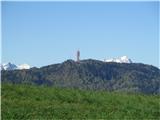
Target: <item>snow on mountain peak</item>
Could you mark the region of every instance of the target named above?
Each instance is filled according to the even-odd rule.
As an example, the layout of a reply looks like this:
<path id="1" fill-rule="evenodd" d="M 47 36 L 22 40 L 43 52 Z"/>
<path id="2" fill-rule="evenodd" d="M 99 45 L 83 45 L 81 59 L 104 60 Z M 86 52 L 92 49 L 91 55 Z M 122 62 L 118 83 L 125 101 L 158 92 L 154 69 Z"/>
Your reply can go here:
<path id="1" fill-rule="evenodd" d="M 9 63 L 2 64 L 1 67 L 2 70 L 12 70 L 17 68 L 17 66 L 16 65 L 9 62 Z"/>
<path id="2" fill-rule="evenodd" d="M 106 62 L 110 62 L 123 63 L 132 63 L 132 60 L 130 59 L 126 56 L 121 56 L 123 57 L 109 59 L 103 61 Z"/>
<path id="3" fill-rule="evenodd" d="M 17 70 L 15 69 L 19 70 L 26 69 L 30 69 L 31 67 L 27 64 L 16 65 L 12 63 L 8 62 L 10 63 L 1 64 L 1 70 Z"/>
<path id="4" fill-rule="evenodd" d="M 125 60 L 129 58 L 126 56 L 121 56 L 123 57 L 119 57 L 123 60 Z"/>
<path id="5" fill-rule="evenodd" d="M 22 64 L 18 66 L 18 69 L 30 69 L 30 66 L 27 64 Z"/>

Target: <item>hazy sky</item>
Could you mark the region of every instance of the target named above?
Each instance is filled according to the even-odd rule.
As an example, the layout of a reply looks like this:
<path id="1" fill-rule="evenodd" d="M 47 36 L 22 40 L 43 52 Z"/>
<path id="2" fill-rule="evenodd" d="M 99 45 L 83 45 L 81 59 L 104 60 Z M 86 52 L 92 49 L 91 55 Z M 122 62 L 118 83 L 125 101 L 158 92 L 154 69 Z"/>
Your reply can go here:
<path id="1" fill-rule="evenodd" d="M 153 65 L 158 66 L 159 43 L 158 36 L 158 14 L 158 2 L 3 2 L 2 5 L 2 62 L 12 62 L 16 64 L 28 63 L 33 66 L 40 66 L 62 62 L 68 59 L 76 59 L 75 53 L 79 49 L 81 53 L 81 59 L 86 59 L 90 58 L 95 59 L 102 60 L 106 58 L 118 57 L 121 56 L 126 55 L 130 58 L 135 62 L 139 62 Z"/>

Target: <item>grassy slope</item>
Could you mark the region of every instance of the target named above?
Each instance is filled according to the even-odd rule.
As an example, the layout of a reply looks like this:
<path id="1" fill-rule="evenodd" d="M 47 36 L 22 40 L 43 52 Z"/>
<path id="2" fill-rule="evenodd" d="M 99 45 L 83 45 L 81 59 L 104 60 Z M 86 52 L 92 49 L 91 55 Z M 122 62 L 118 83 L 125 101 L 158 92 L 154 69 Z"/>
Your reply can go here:
<path id="1" fill-rule="evenodd" d="M 126 118 L 127 119 L 133 118 L 134 119 L 160 119 L 159 96 L 151 96 L 130 94 L 112 93 L 100 91 L 99 92 L 78 90 L 73 89 L 41 87 L 22 85 L 2 85 L 2 89 L 1 100 L 2 119 L 12 119 L 10 118 L 19 119 L 28 119 L 26 118 L 35 119 L 52 119 L 50 118 L 59 119 L 83 118 L 89 119 L 87 118 L 107 119 L 105 118 L 115 119 L 117 118 L 122 119 Z"/>

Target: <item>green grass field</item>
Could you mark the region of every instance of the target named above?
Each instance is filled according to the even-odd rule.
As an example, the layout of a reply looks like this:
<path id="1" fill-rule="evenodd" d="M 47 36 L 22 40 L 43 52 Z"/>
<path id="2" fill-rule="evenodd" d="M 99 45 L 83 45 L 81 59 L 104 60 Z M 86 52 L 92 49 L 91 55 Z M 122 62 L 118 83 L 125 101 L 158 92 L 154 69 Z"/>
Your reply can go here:
<path id="1" fill-rule="evenodd" d="M 141 95 L 122 93 L 112 93 L 101 91 L 91 91 L 72 89 L 63 88 L 43 87 L 24 85 L 15 85 L 3 84 L 1 88 L 1 111 L 2 119 L 142 119 L 148 120 L 153 119 L 160 119 L 160 96 L 153 96 Z"/>

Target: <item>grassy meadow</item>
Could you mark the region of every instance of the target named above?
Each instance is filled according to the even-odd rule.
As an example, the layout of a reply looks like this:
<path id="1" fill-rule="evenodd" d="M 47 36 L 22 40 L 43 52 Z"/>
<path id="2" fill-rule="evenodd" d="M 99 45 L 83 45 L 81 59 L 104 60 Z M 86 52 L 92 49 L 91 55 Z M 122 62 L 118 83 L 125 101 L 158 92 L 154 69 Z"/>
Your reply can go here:
<path id="1" fill-rule="evenodd" d="M 25 119 L 142 119 L 148 120 L 151 119 L 160 119 L 160 96 L 156 96 L 135 94 L 120 93 L 101 91 L 92 91 L 73 89 L 63 88 L 59 88 L 40 86 L 24 85 L 2 84 L 1 91 L 1 118 L 5 120 L 6 119 L 20 119 L 18 120 Z"/>

